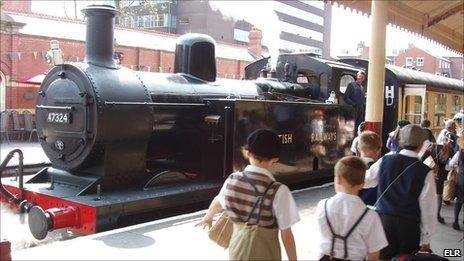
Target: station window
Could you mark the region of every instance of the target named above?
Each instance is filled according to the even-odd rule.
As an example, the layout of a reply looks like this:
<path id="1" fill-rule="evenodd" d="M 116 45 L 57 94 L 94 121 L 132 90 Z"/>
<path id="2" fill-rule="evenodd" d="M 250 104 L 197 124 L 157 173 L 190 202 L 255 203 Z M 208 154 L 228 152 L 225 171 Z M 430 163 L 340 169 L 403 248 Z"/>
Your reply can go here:
<path id="1" fill-rule="evenodd" d="M 421 123 L 422 97 L 420 96 L 416 96 L 408 95 L 407 97 L 406 95 L 405 108 L 406 108 L 405 115 L 406 119 L 415 124 L 419 124 Z"/>
<path id="2" fill-rule="evenodd" d="M 345 92 L 347 87 L 350 83 L 355 81 L 354 77 L 351 75 L 345 74 L 347 75 L 343 75 L 340 79 L 340 92 L 344 94 Z"/>
<path id="3" fill-rule="evenodd" d="M 413 58 L 411 57 L 406 57 L 406 66 L 412 66 L 413 64 Z"/>
<path id="4" fill-rule="evenodd" d="M 462 97 L 458 95 L 454 95 L 453 97 L 452 95 L 452 115 L 453 115 L 459 112 L 462 108 Z"/>
<path id="5" fill-rule="evenodd" d="M 433 126 L 444 126 L 444 121 L 443 121 L 446 115 L 446 94 L 436 94 L 434 99 L 435 109 L 435 113 L 433 122 Z"/>
<path id="6" fill-rule="evenodd" d="M 234 39 L 241 42 L 249 42 L 249 32 L 247 31 L 235 28 L 234 29 Z"/>
<path id="7" fill-rule="evenodd" d="M 425 104 L 424 108 L 425 108 L 423 115 L 424 115 L 424 119 L 430 120 L 429 119 L 429 107 L 428 109 L 429 103 L 429 95 L 427 92 L 425 95 Z"/>
<path id="8" fill-rule="evenodd" d="M 418 57 L 417 60 L 416 65 L 419 66 L 424 66 L 424 58 L 422 57 Z"/>

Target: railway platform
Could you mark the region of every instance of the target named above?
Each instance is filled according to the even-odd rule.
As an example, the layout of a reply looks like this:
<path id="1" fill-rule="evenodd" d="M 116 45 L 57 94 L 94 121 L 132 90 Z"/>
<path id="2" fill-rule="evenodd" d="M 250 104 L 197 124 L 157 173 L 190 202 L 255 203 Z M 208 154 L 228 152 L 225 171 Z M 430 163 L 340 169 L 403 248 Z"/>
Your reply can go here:
<path id="1" fill-rule="evenodd" d="M 12 249 L 12 260 L 186 260 L 223 260 L 228 258 L 228 252 L 210 241 L 205 230 L 194 226 L 206 212 L 200 211 L 190 214 L 182 215 L 97 234 L 63 241 L 55 242 L 27 249 Z M 316 223 L 314 215 L 316 206 L 318 201 L 334 194 L 334 190 L 331 184 L 320 186 L 293 192 L 300 213 L 301 221 L 293 227 L 297 248 L 298 260 L 316 260 L 313 250 L 317 240 L 314 235 Z M 437 230 L 432 239 L 432 250 L 442 256 L 444 249 L 459 249 L 463 252 L 463 233 L 452 229 L 451 224 L 453 212 L 453 205 L 443 206 L 442 214 L 447 224 L 437 224 Z M 456 257 L 449 260 L 462 260 L 462 257 Z M 284 249 L 282 258 L 286 258 Z"/>
<path id="2" fill-rule="evenodd" d="M 7 143 L 2 141 L 0 145 L 0 162 L 4 160 L 4 159 L 10 151 L 14 149 L 18 149 L 18 148 L 22 150 L 24 154 L 24 165 L 50 164 L 50 160 L 48 158 L 45 154 L 39 142 L 13 142 Z M 7 166 L 18 166 L 18 158 L 14 157 L 8 164 Z"/>

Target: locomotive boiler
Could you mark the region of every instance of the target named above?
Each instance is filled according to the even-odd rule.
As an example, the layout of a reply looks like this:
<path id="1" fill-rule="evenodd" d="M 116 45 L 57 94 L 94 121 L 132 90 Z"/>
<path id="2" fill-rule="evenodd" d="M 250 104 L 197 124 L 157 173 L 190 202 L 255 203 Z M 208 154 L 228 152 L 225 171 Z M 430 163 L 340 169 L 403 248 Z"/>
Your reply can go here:
<path id="1" fill-rule="evenodd" d="M 246 163 L 241 151 L 248 134 L 258 128 L 274 129 L 282 139 L 283 149 L 280 159 L 273 169 L 277 179 L 288 184 L 293 184 L 330 175 L 336 160 L 347 154 L 354 135 L 354 117 L 351 107 L 314 101 L 304 85 L 271 78 L 261 78 L 251 81 L 216 79 L 215 42 L 210 36 L 189 33 L 178 39 L 175 52 L 174 74 L 140 72 L 116 65 L 113 59 L 114 23 L 117 12 L 112 6 L 96 5 L 83 9 L 86 19 L 86 57 L 83 63 L 65 63 L 57 65 L 49 71 L 40 88 L 36 109 L 37 129 L 42 147 L 52 163 L 52 167 L 45 168 L 19 185 L 3 178 L 2 200 L 8 199 L 22 211 L 28 212 L 28 221 L 31 232 L 38 239 L 45 238 L 48 231 L 64 228 L 83 234 L 90 234 L 118 227 L 123 223 L 140 215 L 171 207 L 209 200 L 216 194 L 225 178 L 234 171 L 240 170 Z"/>

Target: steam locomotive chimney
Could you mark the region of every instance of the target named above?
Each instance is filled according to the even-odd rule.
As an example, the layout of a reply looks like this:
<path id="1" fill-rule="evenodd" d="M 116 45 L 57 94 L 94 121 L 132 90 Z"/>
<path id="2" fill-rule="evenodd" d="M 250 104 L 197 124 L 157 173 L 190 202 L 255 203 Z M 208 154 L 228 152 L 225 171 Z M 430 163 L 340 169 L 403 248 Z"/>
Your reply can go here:
<path id="1" fill-rule="evenodd" d="M 114 52 L 114 17 L 120 13 L 113 6 L 107 5 L 90 5 L 82 10 L 86 18 L 86 54 L 85 61 L 90 64 L 103 67 L 112 68 L 117 68 L 113 58 Z"/>

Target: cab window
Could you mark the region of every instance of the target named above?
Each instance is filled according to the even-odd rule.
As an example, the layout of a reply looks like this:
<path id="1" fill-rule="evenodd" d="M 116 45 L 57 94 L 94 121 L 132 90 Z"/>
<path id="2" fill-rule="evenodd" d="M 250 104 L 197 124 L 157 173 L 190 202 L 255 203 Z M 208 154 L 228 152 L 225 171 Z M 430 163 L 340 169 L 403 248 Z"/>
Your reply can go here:
<path id="1" fill-rule="evenodd" d="M 355 81 L 355 79 L 352 75 L 346 74 L 340 78 L 340 92 L 344 94 L 346 90 L 347 87 L 350 83 Z"/>

